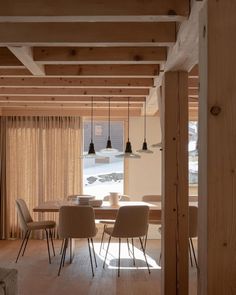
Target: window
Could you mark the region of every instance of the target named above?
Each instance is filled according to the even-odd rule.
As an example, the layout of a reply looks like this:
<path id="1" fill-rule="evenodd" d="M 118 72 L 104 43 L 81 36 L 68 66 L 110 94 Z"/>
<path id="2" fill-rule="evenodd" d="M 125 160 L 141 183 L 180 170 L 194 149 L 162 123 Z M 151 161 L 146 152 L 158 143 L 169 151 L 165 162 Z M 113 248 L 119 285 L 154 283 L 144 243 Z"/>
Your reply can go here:
<path id="1" fill-rule="evenodd" d="M 99 198 L 103 198 L 103 197 L 111 192 L 118 192 L 123 195 L 124 191 L 124 159 L 120 158 L 116 158 L 114 155 L 109 157 L 103 154 L 104 158 L 100 159 L 88 158 L 83 158 L 83 194 L 89 194 L 94 195 Z M 93 128 L 93 139 L 96 152 L 99 155 L 103 155 L 99 153 L 100 150 L 105 148 L 107 140 L 108 132 L 108 125 L 106 121 L 94 121 Z M 117 149 L 119 152 L 123 152 L 124 128 L 124 123 L 121 121 L 111 121 L 111 135 L 112 147 Z M 87 153 L 90 141 L 91 123 L 90 121 L 84 121 L 84 153 Z"/>
<path id="2" fill-rule="evenodd" d="M 190 121 L 189 124 L 189 144 L 188 148 L 189 154 L 189 185 L 192 191 L 192 193 L 190 190 L 190 195 L 195 194 L 193 195 L 197 194 L 198 178 L 198 146 L 197 148 L 198 140 L 198 125 L 197 121 Z M 195 187 L 195 191 L 194 189 Z"/>

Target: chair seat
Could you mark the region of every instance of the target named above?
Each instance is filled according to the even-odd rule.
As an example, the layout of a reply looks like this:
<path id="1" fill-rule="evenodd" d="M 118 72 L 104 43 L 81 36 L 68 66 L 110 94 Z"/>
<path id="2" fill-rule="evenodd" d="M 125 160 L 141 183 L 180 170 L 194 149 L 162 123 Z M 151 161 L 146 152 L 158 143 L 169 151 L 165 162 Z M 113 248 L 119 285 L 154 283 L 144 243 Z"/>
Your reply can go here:
<path id="1" fill-rule="evenodd" d="M 55 221 L 47 220 L 45 221 L 38 221 L 28 222 L 27 225 L 29 229 L 29 230 L 46 229 L 54 228 L 56 226 L 56 222 Z"/>

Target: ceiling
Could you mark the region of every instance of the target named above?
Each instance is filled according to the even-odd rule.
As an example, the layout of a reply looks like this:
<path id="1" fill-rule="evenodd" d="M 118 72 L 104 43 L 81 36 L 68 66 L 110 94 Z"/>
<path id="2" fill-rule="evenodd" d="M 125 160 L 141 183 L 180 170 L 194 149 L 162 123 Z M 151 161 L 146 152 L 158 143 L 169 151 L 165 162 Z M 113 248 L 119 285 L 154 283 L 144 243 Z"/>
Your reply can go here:
<path id="1" fill-rule="evenodd" d="M 189 0 L 129 0 L 125 1 L 97 0 L 84 1 L 80 0 L 71 0 L 54 2 L 49 0 L 34 1 L 30 0 L 12 0 L 1 5 L 0 18 L 0 107 L 2 115 L 20 115 L 65 114 L 86 116 L 90 114 L 91 97 L 94 99 L 95 115 L 102 116 L 107 114 L 109 97 L 111 101 L 111 116 L 125 116 L 127 112 L 127 102 L 130 97 L 130 114 L 134 116 L 142 115 L 144 102 L 147 101 L 147 115 L 154 115 L 158 113 L 158 89 L 161 85 L 160 81 L 171 52 L 178 42 L 178 34 L 181 30 L 181 26 L 191 21 L 191 12 Z M 191 70 L 189 74 L 189 91 L 190 113 L 196 114 L 198 106 L 198 68 L 191 65 Z"/>

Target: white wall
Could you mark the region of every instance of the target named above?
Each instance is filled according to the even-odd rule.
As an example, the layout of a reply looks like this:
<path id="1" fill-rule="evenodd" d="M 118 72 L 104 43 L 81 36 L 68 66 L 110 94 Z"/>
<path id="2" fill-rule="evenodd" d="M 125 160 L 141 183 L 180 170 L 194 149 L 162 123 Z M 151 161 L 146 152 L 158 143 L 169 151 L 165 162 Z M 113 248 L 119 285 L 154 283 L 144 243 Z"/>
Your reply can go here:
<path id="1" fill-rule="evenodd" d="M 131 196 L 132 200 L 141 200 L 143 195 L 152 194 L 161 194 L 161 151 L 157 148 L 150 148 L 151 144 L 157 143 L 161 141 L 160 117 L 147 117 L 147 141 L 149 148 L 155 152 L 152 154 L 140 154 L 142 159 L 130 159 L 126 161 L 128 161 L 126 177 L 126 189 L 125 193 Z M 133 152 L 134 152 L 142 147 L 143 139 L 143 117 L 131 117 L 130 120 L 130 140 L 132 144 L 132 148 Z M 148 238 L 154 239 L 158 239 L 161 237 L 158 233 L 158 225 L 150 225 L 149 228 Z"/>
<path id="2" fill-rule="evenodd" d="M 150 148 L 151 144 L 157 143 L 161 141 L 161 136 L 160 121 L 159 117 L 147 117 L 147 141 L 149 148 L 155 152 L 152 154 L 140 154 L 142 159 L 128 159 L 127 171 L 126 176 L 126 194 L 130 195 L 133 200 L 140 200 L 143 195 L 152 194 L 161 194 L 161 151 L 157 148 Z M 132 144 L 133 153 L 137 151 L 135 150 L 141 149 L 143 141 L 143 117 L 131 117 L 130 120 L 130 140 Z"/>

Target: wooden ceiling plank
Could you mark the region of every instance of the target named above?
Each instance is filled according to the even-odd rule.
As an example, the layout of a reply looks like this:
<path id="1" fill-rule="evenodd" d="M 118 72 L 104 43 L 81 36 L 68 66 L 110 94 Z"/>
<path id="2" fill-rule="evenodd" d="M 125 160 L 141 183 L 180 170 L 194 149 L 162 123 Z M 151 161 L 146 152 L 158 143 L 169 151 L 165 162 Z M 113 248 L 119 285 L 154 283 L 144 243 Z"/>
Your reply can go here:
<path id="1" fill-rule="evenodd" d="M 72 76 L 103 77 L 117 77 L 121 76 L 126 77 L 156 77 L 159 73 L 159 65 L 153 64 L 155 65 L 149 64 L 151 65 L 46 65 L 45 67 L 47 75 L 52 76 L 62 75 L 63 76 Z"/>
<path id="2" fill-rule="evenodd" d="M 39 64 L 149 64 L 159 63 L 166 60 L 167 52 L 167 48 L 165 47 L 99 47 L 35 47 L 33 50 L 34 60 Z"/>
<path id="3" fill-rule="evenodd" d="M 76 88 L 80 88 L 84 87 L 88 88 L 95 87 L 107 87 L 111 88 L 124 87 L 131 88 L 135 87 L 136 88 L 140 88 L 153 87 L 153 78 L 66 78 L 60 77 L 62 78 L 46 77 L 12 77 L 14 78 L 6 77 L 0 77 L 0 86 L 5 87 L 53 87 L 62 88 L 60 87 Z"/>
<path id="4" fill-rule="evenodd" d="M 45 75 L 44 65 L 38 65 L 33 59 L 33 55 L 32 48 L 23 46 L 15 47 L 17 46 L 9 46 L 8 48 L 19 60 L 33 75 L 40 76 Z"/>
<path id="5" fill-rule="evenodd" d="M 2 108 L 2 116 L 89 116 L 89 118 L 91 114 L 91 110 L 86 108 L 87 109 L 76 109 L 74 106 L 73 108 L 69 107 L 63 107 L 53 108 L 53 107 L 50 109 L 46 107 L 37 107 L 39 108 L 22 106 L 23 107 L 8 107 Z M 112 116 L 113 118 L 118 117 L 127 117 L 127 111 L 128 110 L 124 109 L 117 108 L 112 111 Z M 107 119 L 107 109 L 94 109 L 94 116 L 103 117 L 105 116 Z M 136 109 L 130 109 L 130 116 L 140 116 L 142 110 L 134 108 Z"/>
<path id="6" fill-rule="evenodd" d="M 170 21 L 177 20 L 181 20 L 189 15 L 189 0 L 148 0 L 142 1 L 136 0 L 118 1 L 102 0 L 98 1 L 94 0 L 87 1 L 79 0 L 67 0 L 66 2 L 62 0 L 57 0 L 56 5 L 49 0 L 34 1 L 30 0 L 11 0 L 10 2 L 6 1 L 1 5 L 0 18 L 1 21 L 37 21 L 54 21 L 59 18 L 62 21 L 103 21 L 116 20 L 120 21 L 128 19 L 130 21 L 134 20 L 149 21 L 166 20 Z"/>
<path id="7" fill-rule="evenodd" d="M 144 22 L 124 23 L 114 22 L 108 23 L 104 22 L 98 23 L 91 22 L 87 23 L 83 22 L 77 23 L 0 23 L 0 46 L 83 46 L 121 46 L 119 45 L 133 46 L 133 44 L 141 46 L 145 45 L 148 46 L 168 46 L 172 44 L 176 41 L 176 28 L 175 23 L 165 22 Z"/>
<path id="8" fill-rule="evenodd" d="M 29 106 L 36 107 L 40 107 L 44 106 L 51 107 L 57 107 L 61 106 L 70 107 L 89 108 L 90 110 L 91 106 L 90 103 L 73 102 L 69 101 L 54 102 L 50 101 L 44 101 L 38 102 L 40 101 L 22 102 L 14 102 L 10 101 L 6 102 L 1 102 L 0 100 L 0 107 L 13 107 L 26 106 L 31 107 Z M 100 108 L 107 109 L 109 108 L 107 103 L 95 103 L 93 108 Z M 115 108 L 123 108 L 127 109 L 127 104 L 123 104 L 117 103 L 116 104 L 112 106 L 111 111 Z M 134 103 L 130 105 L 130 108 L 139 108 L 139 109 L 143 107 L 143 104 L 138 103 Z"/>
<path id="9" fill-rule="evenodd" d="M 53 95 L 62 96 L 79 96 L 77 95 L 84 96 L 130 96 L 145 96 L 149 94 L 149 89 L 141 88 L 134 88 L 130 89 L 126 88 L 114 88 L 116 89 L 108 88 L 88 88 L 90 89 L 84 88 L 14 88 L 0 87 L 0 96 L 9 96 L 14 95 L 21 96 L 19 95 L 26 96 L 38 95 L 45 96 Z"/>
<path id="10" fill-rule="evenodd" d="M 35 96 L 37 95 L 31 96 L 18 96 L 14 95 L 16 96 L 0 96 L 0 101 L 3 102 L 9 101 L 16 102 L 20 102 L 26 101 L 24 102 L 37 101 L 73 101 L 71 102 L 77 101 L 86 102 L 90 103 L 92 98 L 93 98 L 94 102 L 100 102 L 102 101 L 108 103 L 108 97 L 102 96 L 98 96 L 94 97 L 90 96 L 43 96 Z M 145 102 L 146 98 L 147 97 L 137 97 L 133 96 L 127 97 L 113 96 L 115 97 L 109 97 L 110 99 L 111 105 L 118 102 L 121 103 L 125 103 L 127 106 L 128 98 L 130 102 L 130 104 L 140 102 Z"/>

